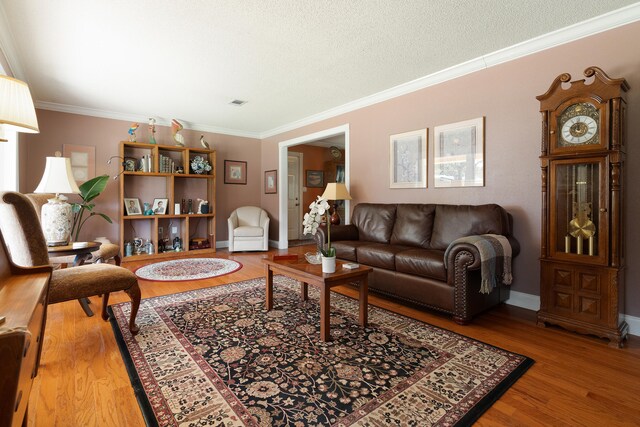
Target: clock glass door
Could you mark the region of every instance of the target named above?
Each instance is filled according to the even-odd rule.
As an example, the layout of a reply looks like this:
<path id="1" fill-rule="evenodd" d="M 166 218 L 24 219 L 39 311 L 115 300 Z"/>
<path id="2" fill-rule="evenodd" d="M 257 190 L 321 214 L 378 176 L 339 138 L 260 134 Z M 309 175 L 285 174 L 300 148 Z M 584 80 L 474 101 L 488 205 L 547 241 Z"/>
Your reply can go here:
<path id="1" fill-rule="evenodd" d="M 552 179 L 555 195 L 552 199 L 554 217 L 552 221 L 555 237 L 552 242 L 554 254 L 561 258 L 589 257 L 591 262 L 600 258 L 604 261 L 605 248 L 600 248 L 600 241 L 606 241 L 606 224 L 601 224 L 600 215 L 604 206 L 601 195 L 603 162 L 596 159 L 592 161 L 560 161 L 554 162 L 552 170 Z"/>

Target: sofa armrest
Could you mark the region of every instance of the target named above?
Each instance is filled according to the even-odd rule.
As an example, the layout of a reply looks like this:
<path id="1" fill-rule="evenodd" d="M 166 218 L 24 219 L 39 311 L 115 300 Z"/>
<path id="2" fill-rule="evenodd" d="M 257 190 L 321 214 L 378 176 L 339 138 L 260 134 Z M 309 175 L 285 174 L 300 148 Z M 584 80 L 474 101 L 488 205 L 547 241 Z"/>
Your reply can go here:
<path id="1" fill-rule="evenodd" d="M 352 224 L 346 225 L 332 225 L 330 230 L 332 243 L 333 241 L 348 240 L 359 240 L 359 235 L 358 230 L 356 226 Z M 317 229 L 315 237 L 316 243 L 318 246 L 323 245 L 327 243 L 327 228 L 325 223 Z"/>

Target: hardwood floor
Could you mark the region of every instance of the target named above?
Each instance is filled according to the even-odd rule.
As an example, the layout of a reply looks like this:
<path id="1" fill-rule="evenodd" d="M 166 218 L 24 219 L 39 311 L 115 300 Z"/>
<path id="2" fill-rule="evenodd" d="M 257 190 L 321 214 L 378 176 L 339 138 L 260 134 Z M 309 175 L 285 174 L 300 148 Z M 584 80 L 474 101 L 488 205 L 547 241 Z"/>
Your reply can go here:
<path id="1" fill-rule="evenodd" d="M 540 328 L 535 325 L 535 312 L 505 305 L 479 316 L 468 326 L 457 325 L 448 317 L 431 312 L 406 307 L 370 294 L 370 303 L 465 335 L 508 350 L 529 356 L 536 361 L 535 365 L 508 390 L 478 421 L 479 426 L 502 425 L 517 426 L 576 425 L 595 426 L 640 425 L 640 338 L 631 336 L 623 349 L 610 348 L 604 340 L 573 334 L 558 328 Z M 49 306 L 41 368 L 32 389 L 28 418 L 29 426 L 145 426 L 109 322 L 102 321 L 99 315 L 87 318 L 76 301 Z M 156 296 L 239 281 L 264 275 L 261 260 L 264 253 L 233 254 L 221 249 L 215 256 L 233 259 L 242 263 L 244 268 L 235 273 L 217 278 L 188 282 L 158 282 L 140 281 L 143 298 Z M 111 296 L 110 303 L 129 301 L 125 293 L 119 292 Z M 308 246 L 289 249 L 288 253 L 303 253 L 314 248 Z M 101 303 L 100 297 L 92 297 L 92 306 L 97 313 Z M 356 289 L 342 288 L 343 293 L 357 297 Z M 126 264 L 132 270 L 142 264 Z"/>

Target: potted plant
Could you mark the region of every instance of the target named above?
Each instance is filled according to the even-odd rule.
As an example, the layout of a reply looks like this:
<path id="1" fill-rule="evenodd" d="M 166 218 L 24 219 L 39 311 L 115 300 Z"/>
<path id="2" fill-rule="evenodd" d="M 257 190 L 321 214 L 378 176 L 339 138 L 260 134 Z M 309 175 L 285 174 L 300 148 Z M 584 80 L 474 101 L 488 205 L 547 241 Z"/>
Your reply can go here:
<path id="1" fill-rule="evenodd" d="M 316 200 L 309 205 L 310 212 L 305 214 L 303 222 L 304 228 L 304 234 L 310 234 L 315 235 L 319 226 L 324 222 L 327 224 L 327 244 L 325 249 L 324 244 L 320 245 L 319 248 L 322 255 L 322 271 L 325 273 L 334 273 L 336 262 L 335 248 L 331 247 L 330 228 L 330 222 L 328 218 L 330 207 L 326 199 L 319 196 Z"/>
<path id="2" fill-rule="evenodd" d="M 82 228 L 86 221 L 90 218 L 97 215 L 105 219 L 109 223 L 113 223 L 110 217 L 102 213 L 94 212 L 95 204 L 90 202 L 101 194 L 105 189 L 109 179 L 109 175 L 103 175 L 90 179 L 79 186 L 82 203 L 72 203 L 72 208 L 73 216 L 71 234 L 73 240 L 78 241 L 79 235 Z M 85 217 L 86 211 L 90 214 Z"/>

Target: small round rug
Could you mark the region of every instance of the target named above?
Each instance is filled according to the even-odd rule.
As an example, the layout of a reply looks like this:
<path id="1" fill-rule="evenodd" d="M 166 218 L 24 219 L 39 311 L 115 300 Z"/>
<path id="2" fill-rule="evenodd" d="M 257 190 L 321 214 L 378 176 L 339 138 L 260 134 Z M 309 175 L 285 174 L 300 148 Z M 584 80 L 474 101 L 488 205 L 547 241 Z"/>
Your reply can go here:
<path id="1" fill-rule="evenodd" d="M 174 281 L 197 280 L 220 276 L 232 273 L 242 268 L 242 264 L 232 260 L 217 258 L 193 258 L 189 259 L 174 260 L 155 263 L 144 266 L 136 270 L 135 273 L 141 279 L 157 281 Z"/>

